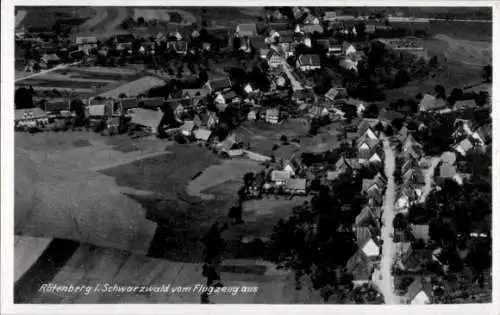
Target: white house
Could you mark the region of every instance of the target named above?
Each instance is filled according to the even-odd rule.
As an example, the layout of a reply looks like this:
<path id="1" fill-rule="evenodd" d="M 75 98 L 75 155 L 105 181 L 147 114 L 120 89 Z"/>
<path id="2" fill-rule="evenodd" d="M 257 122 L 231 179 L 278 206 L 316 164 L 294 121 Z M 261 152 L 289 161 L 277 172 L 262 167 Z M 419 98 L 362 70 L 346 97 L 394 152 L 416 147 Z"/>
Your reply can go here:
<path id="1" fill-rule="evenodd" d="M 48 125 L 49 122 L 47 114 L 43 110 L 39 108 L 31 108 L 27 109 L 21 109 L 15 110 L 15 126 L 20 127 L 30 127 L 43 126 Z"/>

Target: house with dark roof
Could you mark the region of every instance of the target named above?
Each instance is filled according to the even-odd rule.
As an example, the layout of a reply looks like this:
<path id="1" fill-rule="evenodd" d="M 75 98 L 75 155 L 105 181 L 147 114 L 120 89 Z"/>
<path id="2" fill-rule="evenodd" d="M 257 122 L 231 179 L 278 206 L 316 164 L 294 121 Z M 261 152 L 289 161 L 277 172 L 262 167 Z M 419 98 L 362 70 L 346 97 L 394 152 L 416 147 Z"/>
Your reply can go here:
<path id="1" fill-rule="evenodd" d="M 430 239 L 429 230 L 429 224 L 412 224 L 410 227 L 412 235 L 416 240 L 421 240 L 425 242 L 426 243 L 428 243 Z"/>
<path id="2" fill-rule="evenodd" d="M 307 194 L 306 193 L 306 186 L 307 182 L 305 178 L 291 178 L 287 180 L 286 179 L 285 187 L 285 191 L 290 194 L 303 195 Z"/>
<path id="3" fill-rule="evenodd" d="M 356 287 L 360 286 L 371 281 L 371 276 L 373 272 L 374 264 L 364 253 L 360 248 L 348 261 L 346 265 L 346 271 L 353 276 L 353 285 Z"/>
<path id="4" fill-rule="evenodd" d="M 404 297 L 407 304 L 418 305 L 423 305 L 432 304 L 432 289 L 431 284 L 425 281 L 421 278 L 416 278 L 413 282 L 408 288 L 407 292 Z"/>
<path id="5" fill-rule="evenodd" d="M 369 150 L 360 150 L 358 153 L 358 161 L 360 164 L 375 163 L 382 163 L 384 156 L 384 154 L 383 149 L 379 142 L 376 146 Z"/>
<path id="6" fill-rule="evenodd" d="M 379 193 L 382 193 L 385 189 L 387 184 L 387 180 L 383 174 L 382 176 L 381 172 L 377 173 L 375 177 L 371 179 L 363 179 L 362 184 L 362 190 L 361 192 L 368 195 L 374 190 L 378 190 Z"/>
<path id="7" fill-rule="evenodd" d="M 221 77 L 223 78 L 214 79 L 210 80 L 205 83 L 204 88 L 208 90 L 210 92 L 215 92 L 220 91 L 231 88 L 232 85 L 230 79 L 227 77 Z"/>
<path id="8" fill-rule="evenodd" d="M 322 40 L 317 40 L 317 44 L 318 44 L 323 47 L 326 51 L 326 56 L 331 57 L 336 56 L 337 57 L 342 55 L 342 46 L 337 40 L 333 39 L 320 39 Z"/>
<path id="9" fill-rule="evenodd" d="M 330 101 L 334 103 L 338 100 L 347 97 L 347 89 L 345 88 L 337 87 L 333 87 L 329 89 L 329 91 L 325 94 L 325 98 Z"/>
<path id="10" fill-rule="evenodd" d="M 379 217 L 378 217 L 376 209 L 373 208 L 369 206 L 365 206 L 357 216 L 356 215 L 355 221 L 355 225 L 356 227 L 365 226 L 374 226 L 378 228 L 379 228 Z"/>
<path id="11" fill-rule="evenodd" d="M 319 55 L 315 54 L 303 54 L 305 55 L 300 55 L 296 63 L 297 68 L 298 68 L 302 71 L 309 71 L 314 70 L 321 69 L 321 63 Z"/>

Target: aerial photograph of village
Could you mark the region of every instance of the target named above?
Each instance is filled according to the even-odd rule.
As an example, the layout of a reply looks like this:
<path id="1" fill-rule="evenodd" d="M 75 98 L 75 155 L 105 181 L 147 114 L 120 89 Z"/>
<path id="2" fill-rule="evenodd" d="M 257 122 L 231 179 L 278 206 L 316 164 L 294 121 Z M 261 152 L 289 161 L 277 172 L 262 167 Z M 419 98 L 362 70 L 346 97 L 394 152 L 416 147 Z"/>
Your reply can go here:
<path id="1" fill-rule="evenodd" d="M 492 7 L 112 7 L 16 6 L 15 11 L 15 72 L 14 299 L 15 304 L 106 304 L 129 303 L 248 304 L 449 304 L 492 303 Z"/>

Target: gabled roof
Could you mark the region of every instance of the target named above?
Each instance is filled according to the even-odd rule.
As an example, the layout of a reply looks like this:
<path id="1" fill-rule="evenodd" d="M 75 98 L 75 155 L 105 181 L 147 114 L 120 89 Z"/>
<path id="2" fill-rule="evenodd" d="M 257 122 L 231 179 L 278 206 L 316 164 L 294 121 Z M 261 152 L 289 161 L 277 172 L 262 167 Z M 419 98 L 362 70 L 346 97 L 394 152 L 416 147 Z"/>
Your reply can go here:
<path id="1" fill-rule="evenodd" d="M 375 224 L 377 227 L 378 225 L 377 218 L 373 210 L 370 206 L 365 206 L 357 216 L 356 215 L 355 224 L 357 226 L 363 226 Z"/>
<path id="2" fill-rule="evenodd" d="M 380 121 L 378 119 L 368 118 L 363 118 L 359 123 L 357 127 L 358 137 L 360 137 L 364 135 L 367 129 L 371 127 L 372 128 L 376 126 Z"/>
<path id="3" fill-rule="evenodd" d="M 428 242 L 430 238 L 429 233 L 429 225 L 427 224 L 417 224 L 419 225 L 413 224 L 415 225 L 411 225 L 411 232 L 413 236 L 417 239 L 424 240 L 422 241 Z"/>
<path id="4" fill-rule="evenodd" d="M 452 165 L 448 163 L 442 163 L 439 169 L 439 176 L 442 178 L 447 178 L 451 179 L 452 178 L 457 174 L 455 166 Z"/>
<path id="5" fill-rule="evenodd" d="M 142 103 L 142 107 L 145 108 L 151 109 L 155 109 L 161 106 L 165 101 L 166 100 L 162 97 L 155 97 L 153 98 L 145 98 L 137 100 L 138 104 Z"/>
<path id="6" fill-rule="evenodd" d="M 360 248 L 348 261 L 346 265 L 347 272 L 352 274 L 355 280 L 369 280 L 371 276 L 373 265 L 372 264 Z"/>
<path id="7" fill-rule="evenodd" d="M 185 89 L 183 90 L 182 91 L 182 97 L 204 97 L 208 95 L 208 91 L 205 89 Z"/>
<path id="8" fill-rule="evenodd" d="M 257 35 L 257 28 L 256 23 L 243 23 L 237 25 L 237 30 L 241 36 L 247 36 L 251 37 Z"/>
<path id="9" fill-rule="evenodd" d="M 303 54 L 305 55 L 300 55 L 298 59 L 300 66 L 320 66 L 321 64 L 319 55 L 315 54 Z"/>
<path id="10" fill-rule="evenodd" d="M 302 178 L 291 178 L 293 179 L 288 179 L 286 182 L 286 188 L 294 190 L 305 190 L 306 188 L 306 179 Z"/>
<path id="11" fill-rule="evenodd" d="M 273 170 L 271 173 L 271 180 L 273 181 L 277 181 L 281 180 L 285 181 L 289 179 L 290 179 L 290 173 L 286 171 Z"/>
<path id="12" fill-rule="evenodd" d="M 471 142 L 467 137 L 466 139 L 462 140 L 457 146 L 461 147 L 464 152 L 468 152 L 469 150 L 473 148 L 473 144 Z"/>
<path id="13" fill-rule="evenodd" d="M 419 186 L 425 184 L 425 178 L 423 173 L 421 169 L 419 168 L 413 168 L 406 171 L 408 172 L 403 173 L 403 186 L 406 187 L 414 187 Z"/>
<path id="14" fill-rule="evenodd" d="M 347 96 L 347 92 L 346 88 L 334 87 L 333 87 L 325 94 L 325 98 L 329 99 L 329 100 L 333 101 L 337 99 L 337 97 L 343 97 Z"/>
<path id="15" fill-rule="evenodd" d="M 47 114 L 40 108 L 34 107 L 36 108 L 23 109 L 19 109 L 15 110 L 15 120 L 35 119 L 48 117 L 47 116 Z"/>
<path id="16" fill-rule="evenodd" d="M 424 284 L 422 278 L 418 278 L 413 281 L 413 282 L 408 288 L 406 295 L 405 295 L 409 302 L 411 303 L 420 292 L 424 292 L 429 299 L 430 301 L 432 294 L 432 289 L 429 284 Z"/>
<path id="17" fill-rule="evenodd" d="M 232 87 L 232 85 L 230 80 L 228 77 L 224 77 L 222 78 L 214 79 L 210 80 L 206 83 L 209 88 L 213 91 L 217 91 Z"/>
<path id="18" fill-rule="evenodd" d="M 324 31 L 323 27 L 321 25 L 310 24 L 302 26 L 302 31 L 305 33 L 311 33 L 311 34 L 315 32 L 319 33 L 323 33 Z"/>

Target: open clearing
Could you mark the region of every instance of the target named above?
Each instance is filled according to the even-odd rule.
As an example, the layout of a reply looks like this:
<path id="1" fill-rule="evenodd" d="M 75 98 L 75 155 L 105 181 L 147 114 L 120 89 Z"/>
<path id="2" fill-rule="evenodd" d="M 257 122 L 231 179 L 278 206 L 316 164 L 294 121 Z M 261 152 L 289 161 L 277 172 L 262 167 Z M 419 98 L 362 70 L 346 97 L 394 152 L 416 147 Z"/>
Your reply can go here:
<path id="1" fill-rule="evenodd" d="M 165 143 L 155 145 L 151 143 L 137 144 L 138 150 L 125 154 L 104 143 L 105 138 L 93 133 L 82 132 L 48 133 L 36 134 L 16 133 L 15 170 L 15 230 L 17 234 L 50 237 L 74 240 L 143 254 L 147 252 L 157 224 L 146 219 L 144 209 L 135 201 L 123 195 L 120 188 L 113 179 L 90 170 L 94 167 L 122 161 L 127 162 L 132 158 L 139 158 L 152 152 L 164 151 Z M 88 140 L 91 145 L 81 146 L 81 140 Z"/>
<path id="2" fill-rule="evenodd" d="M 187 193 L 190 195 L 199 197 L 206 200 L 213 199 L 214 195 L 207 195 L 200 193 L 203 191 L 217 185 L 230 181 L 235 182 L 235 186 L 239 182 L 243 185 L 243 177 L 246 173 L 259 171 L 262 167 L 259 163 L 251 160 L 243 159 L 232 159 L 223 161 L 219 164 L 213 165 L 204 170 L 202 174 L 190 182 L 187 187 Z"/>

